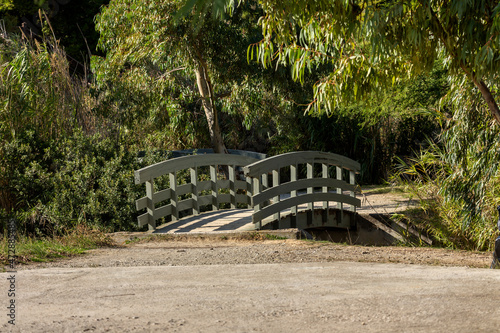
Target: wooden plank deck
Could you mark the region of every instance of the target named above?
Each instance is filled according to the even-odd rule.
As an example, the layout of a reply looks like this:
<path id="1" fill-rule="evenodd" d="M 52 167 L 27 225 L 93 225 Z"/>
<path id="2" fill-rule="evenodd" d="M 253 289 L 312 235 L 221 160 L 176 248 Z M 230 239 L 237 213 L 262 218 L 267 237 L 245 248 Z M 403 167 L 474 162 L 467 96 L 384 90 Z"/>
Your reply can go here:
<path id="1" fill-rule="evenodd" d="M 196 215 L 188 216 L 177 221 L 171 222 L 158 226 L 154 233 L 161 233 L 178 234 L 187 233 L 191 234 L 240 232 L 254 230 L 254 226 L 252 222 L 252 215 L 253 209 L 226 209 L 228 210 L 211 211 Z M 364 197 L 360 196 L 362 203 L 361 207 L 356 209 L 359 214 L 391 214 L 406 209 L 410 206 L 414 206 L 415 202 L 409 200 L 396 195 L 392 196 L 382 196 L 375 194 L 369 194 Z M 299 211 L 309 208 L 305 204 L 298 207 Z M 316 202 L 315 207 L 320 208 L 323 202 Z M 282 212 L 282 216 L 290 212 L 290 210 Z M 337 204 L 331 201 L 330 205 Z"/>

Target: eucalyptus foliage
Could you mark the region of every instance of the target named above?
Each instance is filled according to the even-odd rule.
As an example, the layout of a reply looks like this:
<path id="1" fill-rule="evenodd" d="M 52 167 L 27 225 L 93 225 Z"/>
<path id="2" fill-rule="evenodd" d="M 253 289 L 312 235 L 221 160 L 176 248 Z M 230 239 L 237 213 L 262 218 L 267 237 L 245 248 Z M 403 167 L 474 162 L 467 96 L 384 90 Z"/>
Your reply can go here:
<path id="1" fill-rule="evenodd" d="M 390 84 L 395 84 L 405 77 L 411 77 L 431 68 L 437 58 L 444 59 L 450 74 L 464 76 L 479 90 L 493 117 L 500 123 L 500 111 L 495 99 L 497 84 L 496 72 L 500 69 L 499 55 L 500 35 L 500 5 L 495 0 L 463 0 L 443 1 L 427 0 L 409 1 L 405 0 L 385 1 L 361 0 L 312 1 L 260 0 L 264 13 L 259 22 L 262 28 L 263 40 L 249 48 L 248 57 L 268 66 L 277 64 L 290 66 L 293 78 L 301 81 L 307 71 L 314 71 L 319 64 L 330 63 L 334 66 L 332 71 L 317 82 L 314 88 L 314 98 L 309 110 L 330 113 L 338 106 L 363 98 L 377 99 L 375 94 Z M 230 11 L 235 7 L 235 1 L 229 0 L 222 5 L 220 1 L 200 0 L 196 2 L 197 8 L 205 8 L 209 2 L 220 12 L 225 8 Z M 188 1 L 184 8 L 191 8 L 196 1 Z"/>
<path id="2" fill-rule="evenodd" d="M 447 97 L 460 101 L 452 114 L 436 112 L 436 116 L 441 122 L 443 129 L 436 143 L 432 143 L 415 158 L 401 162 L 395 177 L 398 181 L 402 180 L 414 190 L 420 201 L 427 220 L 425 226 L 437 240 L 450 247 L 484 250 L 491 249 L 497 230 L 496 223 L 498 216 L 496 208 L 500 203 L 500 156 L 500 129 L 496 122 L 488 116 L 488 111 L 483 105 L 479 92 L 472 94 L 453 92 Z M 470 87 L 470 91 L 475 91 Z"/>
<path id="3" fill-rule="evenodd" d="M 198 29 L 191 27 L 186 19 L 175 20 L 174 17 L 181 4 L 179 0 L 161 1 L 116 0 L 111 2 L 96 19 L 96 27 L 101 35 L 98 47 L 107 53 L 105 58 L 94 57 L 92 64 L 99 86 L 113 97 L 112 102 L 119 104 L 118 108 L 124 110 L 131 109 L 124 116 L 130 122 L 124 124 L 130 128 L 130 123 L 136 121 L 133 116 L 159 106 L 162 112 L 168 112 L 168 118 L 174 120 L 189 109 L 197 112 L 200 108 L 205 112 L 206 123 L 214 147 L 217 152 L 224 152 L 225 148 L 219 124 L 219 99 L 230 94 L 227 90 L 241 74 L 241 67 L 246 65 L 244 50 L 245 28 L 236 26 L 234 20 L 223 21 L 213 20 L 209 14 L 199 17 L 200 25 Z M 163 99 L 159 102 L 151 100 L 152 96 L 159 96 Z M 145 94 L 129 94 L 135 90 Z"/>

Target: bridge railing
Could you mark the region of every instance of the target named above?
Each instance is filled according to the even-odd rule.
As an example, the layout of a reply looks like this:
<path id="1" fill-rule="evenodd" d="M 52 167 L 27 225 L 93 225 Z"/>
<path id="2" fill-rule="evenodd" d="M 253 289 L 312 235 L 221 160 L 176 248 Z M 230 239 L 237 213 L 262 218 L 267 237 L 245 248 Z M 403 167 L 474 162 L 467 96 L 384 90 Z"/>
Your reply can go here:
<path id="1" fill-rule="evenodd" d="M 259 160 L 253 157 L 227 154 L 208 154 L 181 157 L 167 160 L 135 171 L 135 184 L 146 183 L 146 196 L 135 201 L 137 210 L 147 209 L 146 213 L 138 217 L 139 227 L 148 224 L 150 230 L 156 228 L 156 221 L 161 218 L 170 216 L 172 221 L 178 220 L 180 212 L 187 211 L 187 215 L 200 213 L 200 207 L 211 206 L 211 210 L 220 210 L 220 204 L 227 203 L 233 208 L 237 208 L 238 204 L 250 205 L 251 187 L 250 177 L 240 181 L 239 173 L 240 168 Z M 169 187 L 155 190 L 155 180 L 168 175 Z M 179 184 L 178 175 L 181 170 L 189 170 L 189 181 L 185 184 Z M 201 181 L 199 171 L 201 167 L 208 167 L 210 173 L 205 177 L 210 179 Z M 229 179 L 218 179 L 219 170 L 220 166 L 224 168 Z M 163 182 L 158 181 L 157 185 Z"/>
<path id="2" fill-rule="evenodd" d="M 359 173 L 360 167 L 358 162 L 337 154 L 311 151 L 288 153 L 268 158 L 251 164 L 244 167 L 245 176 L 252 178 L 252 188 L 251 205 L 254 210 L 252 219 L 257 229 L 261 229 L 263 220 L 273 215 L 273 221 L 279 221 L 281 212 L 290 209 L 292 220 L 296 219 L 298 211 L 300 205 L 306 204 L 309 211 L 313 211 L 315 202 L 321 202 L 323 209 L 328 213 L 330 208 L 336 208 L 340 210 L 340 220 L 343 216 L 344 204 L 350 205 L 348 210 L 355 212 L 356 207 L 360 207 L 360 200 L 355 197 L 355 174 Z M 281 178 L 288 178 L 282 174 L 283 170 L 289 173 L 288 181 L 281 183 Z M 329 207 L 330 201 L 335 201 L 335 207 Z M 299 175 L 305 173 L 305 178 L 299 179 Z M 271 181 L 267 178 L 271 174 Z"/>

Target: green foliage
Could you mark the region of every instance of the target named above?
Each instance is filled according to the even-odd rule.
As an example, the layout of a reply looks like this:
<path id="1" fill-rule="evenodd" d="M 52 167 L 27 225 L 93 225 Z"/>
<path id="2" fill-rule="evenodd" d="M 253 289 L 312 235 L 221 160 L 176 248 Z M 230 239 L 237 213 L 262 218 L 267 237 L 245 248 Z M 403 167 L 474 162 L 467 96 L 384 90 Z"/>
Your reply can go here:
<path id="1" fill-rule="evenodd" d="M 411 2 L 401 0 L 386 2 L 368 0 L 348 1 L 301 1 L 259 0 L 265 14 L 259 20 L 264 39 L 248 48 L 248 58 L 253 59 L 267 67 L 282 65 L 290 67 L 292 78 L 303 83 L 306 73 L 315 72 L 322 64 L 331 64 L 331 70 L 323 75 L 314 85 L 314 100 L 309 106 L 310 112 L 333 113 L 336 108 L 349 105 L 353 102 L 362 100 L 374 104 L 379 104 L 379 94 L 389 86 L 400 82 L 409 77 L 414 78 L 423 71 L 430 71 L 437 59 L 442 59 L 450 75 L 468 80 L 479 89 L 493 116 L 500 122 L 500 111 L 491 92 L 496 90 L 500 39 L 500 5 L 494 0 L 415 1 Z M 214 11 L 233 10 L 234 1 L 197 0 L 184 2 L 183 12 L 188 12 L 192 8 L 199 11 L 213 3 Z"/>
<path id="2" fill-rule="evenodd" d="M 445 78 L 445 72 L 437 64 L 435 69 L 429 76 L 423 75 L 414 80 L 404 82 L 394 89 L 389 89 L 379 98 L 382 102 L 376 106 L 368 107 L 362 104 L 354 104 L 348 107 L 338 108 L 328 116 L 324 115 L 317 116 L 301 115 L 296 109 L 292 119 L 287 119 L 283 116 L 277 120 L 283 126 L 288 125 L 287 129 L 273 136 L 270 141 L 271 145 L 270 152 L 276 154 L 296 150 L 313 150 L 328 151 L 347 156 L 361 163 L 362 171 L 358 181 L 364 184 L 380 183 L 388 178 L 397 157 L 408 157 L 413 155 L 425 145 L 428 137 L 435 138 L 440 130 L 437 120 L 432 110 L 436 107 L 437 103 L 446 92 L 448 87 Z"/>
<path id="3" fill-rule="evenodd" d="M 89 136 L 78 133 L 59 142 L 54 142 L 50 145 L 37 139 L 30 133 L 9 143 L 0 167 L 9 171 L 8 185 L 2 189 L 14 196 L 13 213 L 20 222 L 19 229 L 29 234 L 39 235 L 50 234 L 60 234 L 65 230 L 69 230 L 82 223 L 109 230 L 135 230 L 136 220 L 135 200 L 143 195 L 143 189 L 133 183 L 133 171 L 158 161 L 159 156 L 149 153 L 139 161 L 136 153 L 126 150 L 111 139 L 99 135 Z"/>
<path id="4" fill-rule="evenodd" d="M 261 43 L 255 46 L 255 59 L 266 65 L 275 59 L 278 63 L 292 66 L 292 76 L 301 81 L 306 70 L 314 70 L 319 63 L 331 62 L 335 69 L 315 85 L 315 110 L 331 112 L 335 107 L 364 96 L 374 97 L 370 92 L 379 91 L 391 82 L 401 81 L 405 75 L 415 76 L 422 70 L 430 70 L 438 56 L 442 56 L 451 73 L 467 74 L 471 80 L 488 80 L 494 77 L 498 64 L 495 60 L 498 56 L 500 18 L 497 13 L 500 9 L 496 2 L 488 0 L 472 2 L 468 1 L 437 2 L 429 1 L 412 2 L 396 1 L 382 4 L 372 1 L 332 1 L 303 2 L 270 0 L 260 2 L 267 15 L 260 20 L 264 37 Z"/>
<path id="5" fill-rule="evenodd" d="M 112 230 L 125 229 L 130 229 L 134 222 L 133 217 L 135 213 L 134 200 L 139 197 L 139 191 L 133 184 L 133 171 L 139 167 L 136 155 L 126 151 L 114 143 L 109 139 L 97 137 L 86 137 L 78 135 L 73 138 L 65 141 L 58 148 L 61 158 L 55 160 L 55 164 L 59 166 L 53 176 L 54 185 L 53 196 L 46 206 L 53 221 L 56 225 L 67 226 L 84 221 L 100 227 L 106 227 Z"/>
<path id="6" fill-rule="evenodd" d="M 14 5 L 13 4 L 13 0 L 1 0 L 0 3 L 0 11 L 4 11 L 13 9 Z"/>
<path id="7" fill-rule="evenodd" d="M 107 53 L 105 57 L 93 57 L 92 64 L 102 101 L 100 110 L 107 115 L 126 133 L 134 133 L 131 142 L 146 137 L 148 141 L 157 146 L 163 139 L 163 147 L 168 149 L 201 146 L 206 146 L 210 141 L 207 129 L 207 122 L 200 113 L 200 97 L 194 73 L 200 59 L 206 59 L 211 67 L 214 50 L 209 48 L 216 48 L 217 34 L 221 29 L 207 21 L 204 31 L 195 31 L 184 24 L 174 25 L 173 16 L 179 5 L 179 1 L 112 1 L 96 18 L 96 28 L 100 33 L 99 48 Z"/>
<path id="8" fill-rule="evenodd" d="M 484 250 L 493 248 L 496 231 L 496 222 L 498 218 L 496 208 L 499 204 L 500 186 L 499 161 L 498 152 L 500 148 L 500 130 L 487 115 L 487 111 L 479 106 L 477 95 L 476 102 L 464 104 L 462 109 L 457 111 L 452 118 L 442 120 L 447 125 L 437 144 L 433 144 L 417 158 L 401 163 L 400 170 L 396 177 L 405 182 L 420 199 L 423 211 L 419 214 L 424 216 L 426 220 L 423 224 L 437 240 L 448 247 Z"/>
<path id="9" fill-rule="evenodd" d="M 0 218 L 11 216 L 18 218 L 20 231 L 33 235 L 46 235 L 59 234 L 82 223 L 112 230 L 135 228 L 135 214 L 134 200 L 139 196 L 139 189 L 133 184 L 133 170 L 157 161 L 163 157 L 147 154 L 141 161 L 137 157 L 137 152 L 124 146 L 116 138 L 117 129 L 106 119 L 94 114 L 96 102 L 87 83 L 71 76 L 64 51 L 55 44 L 50 50 L 45 44 L 21 42 L 13 36 L 1 39 L 2 63 L 0 69 L 0 153 Z"/>
<path id="10" fill-rule="evenodd" d="M 0 41 L 0 108 L 0 203 L 2 209 L 9 213 L 28 200 L 32 196 L 45 196 L 38 189 L 43 188 L 47 181 L 43 174 L 39 174 L 38 169 L 44 170 L 50 167 L 50 160 L 45 159 L 45 150 L 65 135 L 71 135 L 76 125 L 90 132 L 95 129 L 95 119 L 92 114 L 87 87 L 81 81 L 70 76 L 68 64 L 64 53 L 55 43 L 50 51 L 45 44 L 21 42 L 16 36 L 2 37 Z"/>

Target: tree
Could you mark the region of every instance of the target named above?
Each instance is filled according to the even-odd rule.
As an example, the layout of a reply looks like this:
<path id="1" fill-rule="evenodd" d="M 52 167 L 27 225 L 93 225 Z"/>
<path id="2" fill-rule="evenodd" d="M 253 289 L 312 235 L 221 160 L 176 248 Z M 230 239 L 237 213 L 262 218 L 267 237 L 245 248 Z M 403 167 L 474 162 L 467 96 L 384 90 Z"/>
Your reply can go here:
<path id="1" fill-rule="evenodd" d="M 302 1 L 282 0 L 260 0 L 260 4 L 266 14 L 260 19 L 263 35 L 263 40 L 249 49 L 249 56 L 268 66 L 276 61 L 280 64 L 291 66 L 293 79 L 302 80 L 306 70 L 313 71 L 319 64 L 332 63 L 335 69 L 316 83 L 314 90 L 315 98 L 309 110 L 332 112 L 339 104 L 368 97 L 374 97 L 373 93 L 408 76 L 412 77 L 432 68 L 433 63 L 439 58 L 443 59 L 453 77 L 460 80 L 464 75 L 478 89 L 492 116 L 500 125 L 500 111 L 494 94 L 497 89 L 497 73 L 500 68 L 499 58 L 500 54 L 500 4 L 495 0 L 386 0 L 335 0 Z M 197 7 L 204 8 L 211 2 L 218 12 L 223 10 L 220 1 L 198 0 Z M 233 0 L 224 4 L 227 9 L 233 9 Z M 194 4 L 190 0 L 185 6 L 185 12 Z"/>
<path id="2" fill-rule="evenodd" d="M 217 43 L 221 43 L 221 30 L 226 29 L 227 23 L 212 20 L 209 15 L 204 15 L 197 18 L 202 21 L 200 29 L 191 28 L 185 21 L 174 22 L 173 16 L 182 3 L 177 0 L 168 1 L 116 0 L 109 3 L 96 18 L 96 28 L 101 34 L 98 47 L 106 52 L 106 59 L 94 57 L 93 62 L 93 68 L 97 76 L 97 80 L 103 85 L 113 86 L 122 77 L 138 72 L 154 77 L 156 81 L 171 80 L 173 84 L 186 85 L 186 79 L 190 82 L 193 78 L 190 73 L 194 74 L 195 85 L 206 117 L 213 148 L 218 153 L 224 153 L 226 149 L 222 138 L 216 101 L 217 97 L 213 82 L 214 74 L 210 71 L 216 66 L 214 53 L 223 51 Z M 182 76 L 176 76 L 179 72 L 186 73 Z"/>

